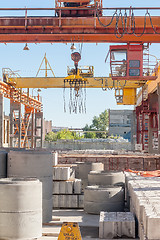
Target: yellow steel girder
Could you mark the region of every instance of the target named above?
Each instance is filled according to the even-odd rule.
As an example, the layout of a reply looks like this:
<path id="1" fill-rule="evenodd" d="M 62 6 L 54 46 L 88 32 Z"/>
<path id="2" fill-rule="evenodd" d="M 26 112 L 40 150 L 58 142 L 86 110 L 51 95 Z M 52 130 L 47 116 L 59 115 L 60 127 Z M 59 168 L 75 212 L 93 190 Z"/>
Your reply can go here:
<path id="1" fill-rule="evenodd" d="M 68 79 L 64 77 L 17 77 L 7 77 L 6 75 L 5 82 L 6 82 L 17 88 L 64 88 L 64 79 Z M 139 88 L 144 85 L 144 81 L 127 81 L 121 80 L 123 81 L 112 80 L 112 78 L 110 77 L 88 77 L 87 80 L 86 88 L 105 88 L 107 91 L 107 88 L 124 88 L 122 89 L 128 88 L 132 88 L 136 89 Z M 65 86 L 66 88 L 70 88 L 69 83 L 66 83 Z"/>

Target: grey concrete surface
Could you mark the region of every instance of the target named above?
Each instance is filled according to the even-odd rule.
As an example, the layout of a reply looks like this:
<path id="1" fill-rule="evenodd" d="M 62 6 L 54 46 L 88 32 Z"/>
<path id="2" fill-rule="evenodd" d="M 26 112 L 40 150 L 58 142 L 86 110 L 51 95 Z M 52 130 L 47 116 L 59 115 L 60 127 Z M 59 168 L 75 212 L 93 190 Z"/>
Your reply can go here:
<path id="1" fill-rule="evenodd" d="M 130 210 L 136 216 L 138 223 L 138 232 L 140 239 L 147 239 L 152 240 L 150 239 L 159 240 L 160 238 L 160 230 L 159 226 L 160 222 L 160 209 L 159 205 L 160 199 L 160 178 L 156 177 L 149 178 L 145 177 L 138 176 L 134 174 L 130 173 L 125 173 L 127 179 L 126 184 L 126 189 L 128 189 L 128 193 L 130 201 Z"/>
<path id="2" fill-rule="evenodd" d="M 85 213 L 83 210 L 78 210 L 70 209 L 72 210 L 67 210 L 63 209 L 65 210 L 53 210 L 53 219 L 58 218 L 59 218 L 59 221 L 52 221 L 53 223 L 57 224 L 65 222 L 78 222 L 79 224 L 82 237 L 83 240 L 99 240 L 99 235 L 98 237 L 99 231 L 99 215 L 94 215 Z M 40 240 L 57 240 L 59 232 L 60 232 L 61 226 L 56 225 L 52 226 L 43 226 L 43 233 L 54 233 L 58 235 L 56 237 L 50 236 L 51 237 L 44 236 L 40 238 L 37 239 Z M 132 240 L 130 239 L 124 238 L 126 239 L 121 238 L 121 240 Z"/>

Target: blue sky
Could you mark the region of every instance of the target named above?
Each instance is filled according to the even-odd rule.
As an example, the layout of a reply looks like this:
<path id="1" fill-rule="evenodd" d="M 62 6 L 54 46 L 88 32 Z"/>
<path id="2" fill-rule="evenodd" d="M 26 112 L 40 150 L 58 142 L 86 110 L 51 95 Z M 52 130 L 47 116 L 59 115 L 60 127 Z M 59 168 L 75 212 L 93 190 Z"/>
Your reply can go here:
<path id="1" fill-rule="evenodd" d="M 35 76 L 45 52 L 56 76 L 67 76 L 67 65 L 73 65 L 70 56 L 71 53 L 70 48 L 70 44 L 64 44 L 60 43 L 58 44 L 29 44 L 30 51 L 23 51 L 24 44 L 0 44 L 1 61 L 0 62 L 0 69 L 7 67 L 13 70 L 19 70 L 20 76 Z M 63 89 L 43 89 L 41 93 L 43 100 L 44 117 L 48 120 L 52 120 L 54 126 L 77 127 L 83 127 L 86 123 L 91 124 L 93 116 L 98 115 L 106 109 L 133 109 L 133 107 L 127 106 L 117 106 L 114 97 L 114 91 L 109 90 L 105 92 L 100 89 L 87 89 L 87 114 L 71 114 L 63 112 Z M 104 62 L 110 44 L 89 44 L 83 43 L 82 58 L 80 65 L 93 65 L 95 69 L 95 76 L 108 76 L 109 72 L 109 65 Z M 1 1 L 1 7 L 54 7 L 54 0 L 47 0 L 43 1 L 37 0 L 15 0 L 17 1 L 9 0 Z M 127 6 L 140 7 L 158 7 L 159 0 L 150 1 L 138 0 L 131 1 L 129 0 L 115 0 L 113 1 L 103 0 L 104 7 L 123 7 Z M 150 48 L 150 53 L 155 54 L 159 54 L 157 57 L 160 58 L 159 53 L 159 44 L 152 44 Z M 8 100 L 5 100 L 5 112 L 9 114 L 9 107 Z M 78 50 L 80 45 L 76 44 Z M 0 14 L 2 16 L 2 11 Z"/>

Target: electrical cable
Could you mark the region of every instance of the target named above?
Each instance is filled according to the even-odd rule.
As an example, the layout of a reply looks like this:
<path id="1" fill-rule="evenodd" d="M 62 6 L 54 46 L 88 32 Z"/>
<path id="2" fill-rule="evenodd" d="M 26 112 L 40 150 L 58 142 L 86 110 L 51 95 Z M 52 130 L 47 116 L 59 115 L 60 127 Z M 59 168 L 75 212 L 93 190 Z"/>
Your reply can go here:
<path id="1" fill-rule="evenodd" d="M 101 22 L 100 17 L 98 11 L 99 11 L 98 8 L 96 12 L 98 20 L 101 26 L 105 27 L 105 28 L 110 26 L 112 23 L 115 16 L 117 16 L 117 10 L 115 11 L 110 22 L 107 24 L 106 25 Z"/>
<path id="2" fill-rule="evenodd" d="M 116 16 L 116 20 L 115 31 L 115 36 L 119 39 L 121 39 L 124 35 L 125 31 L 124 27 L 123 16 L 121 11 L 120 9 L 119 15 Z M 118 19 L 121 19 L 122 25 L 122 30 L 123 30 L 121 34 L 119 31 L 119 27 L 118 29 L 119 22 L 120 20 Z M 118 36 L 119 34 L 120 36 L 121 37 Z"/>
<path id="3" fill-rule="evenodd" d="M 96 14 L 98 19 L 98 21 L 100 25 L 106 28 L 110 26 L 113 22 L 113 21 L 116 16 L 115 32 L 115 36 L 119 39 L 120 39 L 125 35 L 123 34 L 135 35 L 137 37 L 141 37 L 145 34 L 147 21 L 147 16 L 148 16 L 153 30 L 155 34 L 160 34 L 160 32 L 157 32 L 157 31 L 153 24 L 152 18 L 147 8 L 144 18 L 144 25 L 142 33 L 139 34 L 134 31 L 136 31 L 136 27 L 135 16 L 132 8 L 131 21 L 131 28 L 132 32 L 128 32 L 127 29 L 127 12 L 125 8 L 125 10 L 124 17 L 120 8 L 119 13 L 118 15 L 117 10 L 117 8 L 113 14 L 111 19 L 109 23 L 107 24 L 102 23 L 101 19 L 100 21 L 100 17 L 99 13 L 101 10 L 97 8 L 96 10 Z M 120 20 L 122 24 L 122 34 L 119 30 L 119 24 Z"/>

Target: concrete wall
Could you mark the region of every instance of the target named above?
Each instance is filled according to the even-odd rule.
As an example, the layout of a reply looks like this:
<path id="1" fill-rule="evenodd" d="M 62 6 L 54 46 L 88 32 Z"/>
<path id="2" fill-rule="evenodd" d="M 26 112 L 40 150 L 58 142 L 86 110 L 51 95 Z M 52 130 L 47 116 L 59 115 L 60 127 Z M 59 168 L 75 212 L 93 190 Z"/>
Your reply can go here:
<path id="1" fill-rule="evenodd" d="M 75 140 L 59 140 L 55 142 L 48 142 L 44 141 L 43 146 L 43 147 L 48 148 L 50 148 L 54 150 L 81 150 L 90 149 L 101 150 L 99 149 L 105 150 L 109 149 L 110 150 L 120 150 L 122 149 L 127 150 L 131 150 L 131 143 L 129 142 L 122 142 L 124 143 L 116 142 L 112 142 L 112 143 L 100 141 L 95 141 L 88 142 Z"/>

